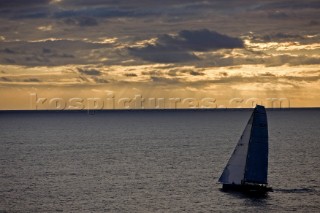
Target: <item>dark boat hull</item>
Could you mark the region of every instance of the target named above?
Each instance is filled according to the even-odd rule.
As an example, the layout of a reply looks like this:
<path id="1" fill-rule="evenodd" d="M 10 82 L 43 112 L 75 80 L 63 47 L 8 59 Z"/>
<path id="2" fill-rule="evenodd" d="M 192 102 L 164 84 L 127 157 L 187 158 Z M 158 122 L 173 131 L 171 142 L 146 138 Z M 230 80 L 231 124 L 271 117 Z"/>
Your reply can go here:
<path id="1" fill-rule="evenodd" d="M 239 185 L 233 184 L 223 184 L 223 191 L 235 191 L 252 194 L 265 194 L 268 192 L 273 191 L 271 187 L 267 187 L 266 185 L 255 185 L 243 184 Z"/>

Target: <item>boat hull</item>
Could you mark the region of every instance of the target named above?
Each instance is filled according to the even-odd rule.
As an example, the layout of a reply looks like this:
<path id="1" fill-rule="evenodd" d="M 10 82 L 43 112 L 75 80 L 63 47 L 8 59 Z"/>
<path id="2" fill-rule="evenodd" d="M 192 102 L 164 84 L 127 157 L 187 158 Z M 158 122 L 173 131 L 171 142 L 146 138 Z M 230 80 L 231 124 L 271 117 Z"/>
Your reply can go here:
<path id="1" fill-rule="evenodd" d="M 266 185 L 261 185 L 255 184 L 257 185 L 249 184 L 243 184 L 239 185 L 235 184 L 223 184 L 223 191 L 235 191 L 252 194 L 265 194 L 268 192 L 269 192 L 273 191 L 271 187 L 267 187 Z"/>

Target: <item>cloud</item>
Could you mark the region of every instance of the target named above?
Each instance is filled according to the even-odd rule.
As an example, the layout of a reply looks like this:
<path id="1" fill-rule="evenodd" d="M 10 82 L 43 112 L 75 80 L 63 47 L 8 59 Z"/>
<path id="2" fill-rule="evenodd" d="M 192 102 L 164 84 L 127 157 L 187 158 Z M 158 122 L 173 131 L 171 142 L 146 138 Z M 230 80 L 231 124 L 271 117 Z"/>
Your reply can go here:
<path id="1" fill-rule="evenodd" d="M 263 37 L 264 40 L 266 41 L 277 40 L 281 40 L 296 39 L 304 39 L 304 37 L 299 35 L 288 34 L 284 33 L 278 33 L 276 34 L 268 35 Z"/>
<path id="2" fill-rule="evenodd" d="M 143 75 L 158 76 L 162 76 L 165 74 L 159 70 L 153 70 L 151 71 L 143 71 L 142 74 Z"/>
<path id="3" fill-rule="evenodd" d="M 91 52 L 96 50 L 101 49 L 107 50 L 113 46 L 111 44 L 97 43 L 83 41 L 77 40 L 42 40 L 40 41 L 28 42 L 24 41 L 0 42 L 0 63 L 7 64 L 13 64 L 31 66 L 51 66 L 73 64 L 86 64 L 91 62 L 95 63 L 99 62 L 101 55 L 95 55 Z"/>
<path id="4" fill-rule="evenodd" d="M 96 77 L 94 77 L 93 80 L 97 83 L 101 83 L 101 84 L 105 83 L 109 83 L 109 81 L 105 79 Z"/>
<path id="5" fill-rule="evenodd" d="M 137 77 L 137 74 L 133 73 L 125 73 L 124 75 L 127 77 Z"/>
<path id="6" fill-rule="evenodd" d="M 270 10 L 281 9 L 292 9 L 296 10 L 307 9 L 316 9 L 320 8 L 320 2 L 316 0 L 302 1 L 283 0 L 280 1 L 276 0 L 274 1 L 270 1 L 258 7 L 257 9 L 267 10 L 272 9 Z"/>
<path id="7" fill-rule="evenodd" d="M 87 8 L 76 9 L 66 10 L 55 12 L 52 17 L 58 18 L 79 17 L 94 17 L 105 18 L 126 17 L 141 17 L 146 16 L 152 14 L 146 10 L 141 10 L 137 9 L 135 10 L 121 9 L 109 7 L 85 7 Z"/>
<path id="8" fill-rule="evenodd" d="M 112 0 L 89 0 L 91 1 L 85 0 L 69 0 L 67 1 L 62 1 L 60 5 L 71 6 L 84 6 L 89 7 L 106 6 L 129 7 L 129 8 L 136 7 L 165 7 L 175 6 L 188 5 L 194 3 L 194 0 L 165 0 L 159 1 L 151 0 L 129 0 L 131 1 L 123 0 L 116 0 L 118 1 Z M 203 3 L 206 4 L 206 2 Z"/>
<path id="9" fill-rule="evenodd" d="M 49 4 L 52 1 L 50 0 L 28 0 L 27 2 L 24 0 L 1 0 L 0 3 L 0 8 L 10 8 L 25 7 L 40 6 Z"/>
<path id="10" fill-rule="evenodd" d="M 39 79 L 35 78 L 28 78 L 30 79 L 25 79 L 22 81 L 27 82 L 41 82 Z"/>
<path id="11" fill-rule="evenodd" d="M 167 74 L 170 76 L 182 76 L 184 74 L 188 74 L 194 76 L 201 76 L 206 75 L 203 72 L 194 70 L 192 69 L 172 69 L 170 70 L 169 70 Z"/>
<path id="12" fill-rule="evenodd" d="M 68 25 L 81 26 L 96 26 L 98 25 L 98 21 L 95 18 L 91 17 L 69 17 L 71 18 L 67 18 L 63 20 L 63 24 L 64 23 Z"/>
<path id="13" fill-rule="evenodd" d="M 193 61 L 198 59 L 199 58 L 192 53 L 187 52 L 183 50 L 176 50 L 169 47 L 165 47 L 157 45 L 158 46 L 148 45 L 142 48 L 129 48 L 129 52 L 134 56 L 138 57 L 146 61 L 154 62 L 159 63 L 177 63 L 182 62 Z"/>
<path id="14" fill-rule="evenodd" d="M 156 76 L 151 76 L 150 79 L 152 82 L 162 84 L 174 84 L 176 85 L 177 83 L 181 83 L 181 81 L 179 79 L 175 78 L 160 77 Z"/>
<path id="15" fill-rule="evenodd" d="M 187 50 L 196 51 L 207 51 L 217 49 L 224 49 L 243 48 L 244 46 L 242 39 L 227 36 L 214 31 L 211 31 L 207 29 L 201 30 L 186 30 L 180 31 L 178 35 L 176 36 L 164 35 L 159 38 L 159 42 L 164 44 L 168 46 L 173 45 L 171 46 L 182 48 Z"/>
<path id="16" fill-rule="evenodd" d="M 11 76 L 9 77 L 0 77 L 0 81 L 5 82 L 21 82 L 32 83 L 30 82 L 37 83 L 42 81 L 37 78 L 32 77 L 30 78 L 25 78 L 18 76 Z"/>
<path id="17" fill-rule="evenodd" d="M 296 41 L 300 41 L 305 40 L 305 37 L 297 34 L 282 33 L 280 32 L 278 33 L 270 34 L 259 36 L 253 36 L 252 39 L 256 42 L 270 42 L 275 41 L 279 42 Z"/>
<path id="18" fill-rule="evenodd" d="M 25 2 L 27 1 L 19 0 L 1 0 L 0 3 L 0 17 L 2 18 L 7 17 L 5 18 L 16 19 L 33 19 L 46 18 L 50 16 L 50 12 L 53 8 L 50 5 L 51 0 L 32 0 Z"/>
<path id="19" fill-rule="evenodd" d="M 13 18 L 16 19 L 36 19 L 47 18 L 49 14 L 45 11 L 39 11 L 41 12 L 37 12 L 21 13 L 21 14 L 19 13 L 14 15 Z"/>
<path id="20" fill-rule="evenodd" d="M 17 52 L 12 49 L 8 48 L 5 48 L 1 50 L 0 51 L 1 52 L 8 54 L 14 54 Z"/>
<path id="21" fill-rule="evenodd" d="M 311 21 L 307 24 L 310 26 L 316 26 L 320 25 L 320 22 L 315 20 L 309 20 Z"/>
<path id="22" fill-rule="evenodd" d="M 272 67 L 273 66 L 281 66 L 287 64 L 291 66 L 308 65 L 313 65 L 320 64 L 320 57 L 315 57 L 300 55 L 302 56 L 293 56 L 285 54 L 281 55 L 275 56 L 265 59 L 265 65 L 268 66 Z"/>
<path id="23" fill-rule="evenodd" d="M 238 75 L 223 77 L 215 79 L 201 80 L 193 82 L 185 82 L 179 81 L 182 83 L 190 85 L 197 85 L 202 86 L 214 84 L 228 84 L 230 85 L 242 83 L 263 83 L 280 84 L 278 83 L 299 86 L 300 81 L 301 82 L 308 82 L 308 83 L 320 81 L 318 76 L 290 76 L 292 75 L 282 76 L 268 75 L 260 74 L 262 75 L 252 76 L 246 76 Z"/>
<path id="24" fill-rule="evenodd" d="M 260 74 L 260 76 L 265 77 L 275 77 L 276 75 L 269 72 L 264 73 Z"/>
<path id="25" fill-rule="evenodd" d="M 203 76 L 204 74 L 204 73 L 196 71 L 193 71 L 193 70 L 189 72 L 190 75 L 197 76 Z"/>
<path id="26" fill-rule="evenodd" d="M 197 87 L 204 87 L 212 85 L 223 84 L 230 85 L 239 84 L 258 83 L 262 84 L 267 83 L 272 83 L 272 84 L 281 82 L 281 84 L 299 85 L 299 82 L 315 82 L 320 80 L 317 76 L 278 76 L 266 74 L 261 74 L 256 76 L 244 76 L 240 75 L 226 76 L 222 76 L 218 78 L 214 79 L 203 79 L 196 81 L 189 81 L 188 79 L 172 77 L 165 77 L 151 76 L 150 79 L 152 83 L 160 84 L 171 85 L 178 87 L 194 86 Z"/>
<path id="27" fill-rule="evenodd" d="M 287 13 L 279 11 L 273 11 L 268 13 L 268 17 L 272 19 L 288 19 L 289 17 L 289 15 Z"/>
<path id="28" fill-rule="evenodd" d="M 77 70 L 80 74 L 91 75 L 97 76 L 101 75 L 101 72 L 99 70 L 95 69 L 91 69 L 77 68 Z"/>
<path id="29" fill-rule="evenodd" d="M 6 82 L 11 82 L 12 80 L 10 78 L 4 77 L 0 77 L 0 80 Z"/>
<path id="30" fill-rule="evenodd" d="M 130 17 L 137 18 L 149 16 L 161 15 L 170 10 L 169 5 L 179 5 L 185 3 L 177 1 L 172 3 L 170 0 L 165 0 L 161 2 L 153 1 L 107 1 L 68 1 L 54 2 L 54 0 L 30 0 L 26 5 L 26 2 L 22 0 L 12 0 L 14 1 L 4 0 L 0 2 L 0 11 L 2 12 L 0 16 L 18 19 L 23 19 L 56 18 L 85 17 L 107 18 Z M 163 2 L 167 2 L 167 4 Z"/>
<path id="31" fill-rule="evenodd" d="M 158 36 L 157 40 L 155 44 L 148 44 L 142 47 L 132 47 L 128 48 L 130 53 L 135 56 L 142 58 L 144 60 L 154 62 L 165 63 L 184 62 L 191 61 L 200 59 L 192 51 L 197 51 L 204 52 L 212 50 L 224 49 L 243 48 L 244 44 L 242 40 L 238 38 L 236 38 L 221 34 L 217 32 L 206 29 L 200 30 L 184 30 L 180 31 L 177 35 L 172 35 L 166 34 Z"/>
<path id="32" fill-rule="evenodd" d="M 16 64 L 16 60 L 12 58 L 3 58 L 3 63 L 6 64 Z"/>

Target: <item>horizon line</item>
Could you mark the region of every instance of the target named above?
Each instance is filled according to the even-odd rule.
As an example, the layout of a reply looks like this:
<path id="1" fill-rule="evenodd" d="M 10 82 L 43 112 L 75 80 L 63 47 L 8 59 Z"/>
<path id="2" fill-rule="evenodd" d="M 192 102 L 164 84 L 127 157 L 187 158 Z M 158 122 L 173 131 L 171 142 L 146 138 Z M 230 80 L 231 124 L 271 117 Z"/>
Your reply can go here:
<path id="1" fill-rule="evenodd" d="M 255 109 L 252 107 L 245 107 L 241 108 L 237 107 L 239 108 L 155 108 L 135 109 L 136 108 L 128 109 L 0 109 L 0 112 L 13 111 L 11 112 L 26 111 L 31 111 L 35 112 L 37 111 L 42 112 L 46 111 L 61 112 L 65 111 L 69 112 L 71 111 L 75 112 L 76 111 L 83 112 L 88 111 L 90 112 L 95 111 L 99 112 L 104 111 L 180 111 L 178 110 L 185 111 L 204 111 L 225 110 L 246 110 Z M 320 105 L 319 107 L 265 107 L 266 110 L 287 110 L 294 109 L 292 110 L 303 109 L 320 109 Z"/>

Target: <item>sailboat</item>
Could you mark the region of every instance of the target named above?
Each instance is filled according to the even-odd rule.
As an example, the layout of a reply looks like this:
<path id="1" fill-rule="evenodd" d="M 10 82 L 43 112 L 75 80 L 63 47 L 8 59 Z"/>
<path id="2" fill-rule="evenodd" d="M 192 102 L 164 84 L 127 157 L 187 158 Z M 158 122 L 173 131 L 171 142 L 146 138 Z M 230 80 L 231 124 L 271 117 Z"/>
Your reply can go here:
<path id="1" fill-rule="evenodd" d="M 268 184 L 267 180 L 268 168 L 268 128 L 266 111 L 264 107 L 265 106 L 257 105 L 254 109 L 252 114 L 236 146 L 219 180 L 219 182 L 223 184 L 223 190 L 233 190 L 245 192 L 249 192 L 265 193 L 272 190 L 272 188 L 267 186 Z"/>

